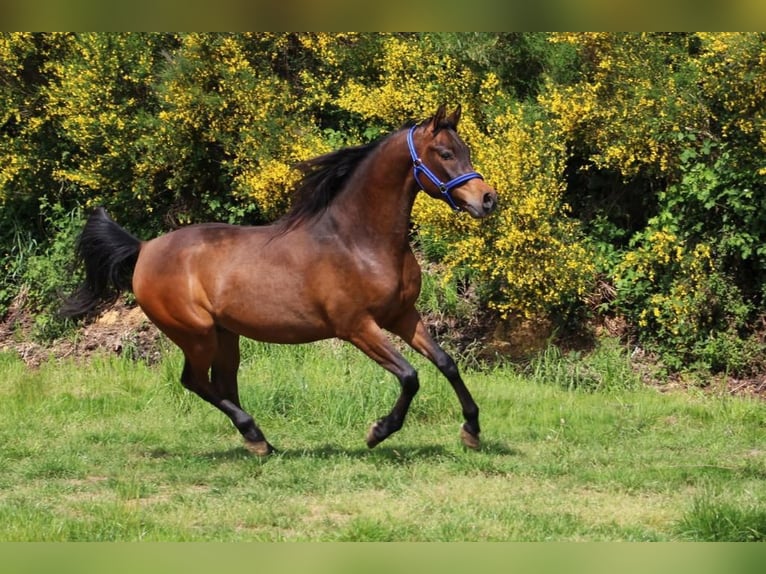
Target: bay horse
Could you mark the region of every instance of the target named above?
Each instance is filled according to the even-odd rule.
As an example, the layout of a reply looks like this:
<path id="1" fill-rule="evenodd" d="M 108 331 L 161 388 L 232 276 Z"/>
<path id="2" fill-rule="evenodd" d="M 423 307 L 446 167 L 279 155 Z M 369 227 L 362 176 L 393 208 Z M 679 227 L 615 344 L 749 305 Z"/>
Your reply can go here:
<path id="1" fill-rule="evenodd" d="M 144 314 L 182 350 L 185 359 L 180 383 L 226 414 L 244 438 L 247 448 L 261 457 L 274 451 L 251 415 L 240 404 L 237 378 L 240 336 L 271 343 L 298 344 L 334 337 L 351 343 L 398 378 L 402 390 L 391 411 L 372 425 L 365 439 L 371 449 L 402 427 L 412 400 L 419 388 L 418 374 L 383 332 L 395 334 L 432 362 L 452 385 L 462 408 L 461 440 L 468 448 L 479 448 L 479 410 L 451 357 L 431 338 L 415 306 L 421 287 L 421 271 L 409 243 L 410 214 L 419 190 L 477 218 L 488 216 L 497 205 L 497 194 L 473 168 L 468 147 L 456 133 L 461 111 L 459 106 L 449 116 L 442 105 L 430 119 L 408 125 L 372 143 L 343 149 L 302 162 L 292 210 L 271 225 L 249 226 L 208 223 L 187 226 L 143 242 L 114 222 L 101 207 L 91 214 L 78 238 L 76 251 L 85 268 L 85 280 L 63 305 L 62 313 L 73 318 L 93 312 L 100 304 L 131 288 Z"/>

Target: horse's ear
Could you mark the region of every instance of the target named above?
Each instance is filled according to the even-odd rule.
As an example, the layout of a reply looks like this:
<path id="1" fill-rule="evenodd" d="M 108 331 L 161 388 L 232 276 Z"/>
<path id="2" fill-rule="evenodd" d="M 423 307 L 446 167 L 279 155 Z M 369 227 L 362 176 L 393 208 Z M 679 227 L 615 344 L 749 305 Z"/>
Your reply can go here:
<path id="1" fill-rule="evenodd" d="M 456 128 L 459 122 L 461 116 L 462 110 L 461 104 L 458 104 L 456 108 L 452 113 L 447 119 L 447 122 Z"/>
<path id="2" fill-rule="evenodd" d="M 446 105 L 443 104 L 439 106 L 436 112 L 433 116 L 431 120 L 432 128 L 434 132 L 438 131 L 443 124 L 445 120 L 446 116 Z"/>

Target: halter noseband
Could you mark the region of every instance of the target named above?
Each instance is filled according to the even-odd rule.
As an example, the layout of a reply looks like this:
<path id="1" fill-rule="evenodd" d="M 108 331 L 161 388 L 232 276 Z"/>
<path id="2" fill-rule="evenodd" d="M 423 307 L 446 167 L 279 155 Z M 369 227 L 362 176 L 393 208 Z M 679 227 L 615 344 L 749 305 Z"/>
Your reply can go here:
<path id="1" fill-rule="evenodd" d="M 454 211 L 460 211 L 460 209 L 455 203 L 450 192 L 457 187 L 470 180 L 476 178 L 483 179 L 482 175 L 474 171 L 460 175 L 446 182 L 442 182 L 429 168 L 424 165 L 422 161 L 418 156 L 415 149 L 413 138 L 413 134 L 417 126 L 412 126 L 408 132 L 407 137 L 407 141 L 409 149 L 413 162 L 413 174 L 418 185 L 424 190 L 424 187 L 420 180 L 419 175 L 424 174 L 439 190 L 441 194 Z"/>

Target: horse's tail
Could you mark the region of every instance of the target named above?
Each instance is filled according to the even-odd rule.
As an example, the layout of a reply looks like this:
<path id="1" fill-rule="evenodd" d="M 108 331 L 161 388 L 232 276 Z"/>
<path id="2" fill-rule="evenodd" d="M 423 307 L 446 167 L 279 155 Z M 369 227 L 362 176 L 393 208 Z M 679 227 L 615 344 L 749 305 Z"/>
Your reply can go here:
<path id="1" fill-rule="evenodd" d="M 76 254 L 85 266 L 85 279 L 76 291 L 66 299 L 60 311 L 66 317 L 81 317 L 94 311 L 100 303 L 112 300 L 122 292 L 132 289 L 132 277 L 142 242 L 111 219 L 103 208 L 99 207 L 89 218 L 79 236 L 76 246 Z"/>

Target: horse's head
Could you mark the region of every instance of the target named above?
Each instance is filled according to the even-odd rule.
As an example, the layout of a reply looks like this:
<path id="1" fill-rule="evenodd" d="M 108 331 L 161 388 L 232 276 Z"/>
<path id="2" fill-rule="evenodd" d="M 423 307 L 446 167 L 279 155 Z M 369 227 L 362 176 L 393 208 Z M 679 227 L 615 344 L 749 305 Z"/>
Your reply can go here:
<path id="1" fill-rule="evenodd" d="M 479 218 L 487 216 L 494 210 L 497 204 L 497 194 L 473 168 L 468 147 L 458 135 L 456 131 L 461 112 L 460 106 L 451 114 L 447 116 L 445 106 L 441 106 L 430 120 L 411 128 L 408 134 L 408 144 L 414 165 L 414 176 L 419 186 L 432 197 L 445 200 L 454 210 L 466 210 L 472 217 Z"/>

